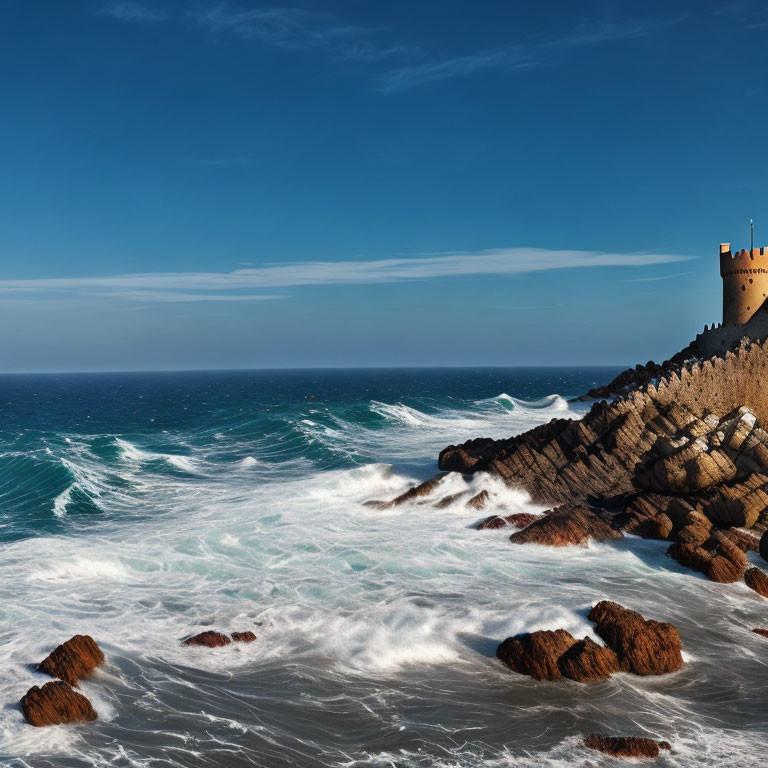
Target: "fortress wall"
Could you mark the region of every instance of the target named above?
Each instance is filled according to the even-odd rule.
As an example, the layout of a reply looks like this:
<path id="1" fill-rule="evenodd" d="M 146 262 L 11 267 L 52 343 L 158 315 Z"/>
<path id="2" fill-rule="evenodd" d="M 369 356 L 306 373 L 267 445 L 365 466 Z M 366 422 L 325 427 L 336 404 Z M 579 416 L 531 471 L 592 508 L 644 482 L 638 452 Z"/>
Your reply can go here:
<path id="1" fill-rule="evenodd" d="M 650 384 L 635 395 L 635 403 L 642 410 L 660 405 L 665 406 L 675 403 L 685 406 L 701 418 L 711 412 L 722 418 L 743 405 L 754 411 L 761 424 L 768 426 L 768 340 L 762 342 L 746 343 L 733 352 L 728 352 L 722 357 L 715 357 L 701 363 L 693 361 L 681 367 L 679 373 L 660 379 L 657 384 Z"/>

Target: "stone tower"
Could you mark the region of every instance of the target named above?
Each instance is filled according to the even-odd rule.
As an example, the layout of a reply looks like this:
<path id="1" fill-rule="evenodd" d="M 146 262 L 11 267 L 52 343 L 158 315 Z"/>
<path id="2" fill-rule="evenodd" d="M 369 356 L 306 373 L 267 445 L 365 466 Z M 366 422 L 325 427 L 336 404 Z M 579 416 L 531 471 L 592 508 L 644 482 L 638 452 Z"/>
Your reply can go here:
<path id="1" fill-rule="evenodd" d="M 743 249 L 733 254 L 729 243 L 720 244 L 720 272 L 723 282 L 723 326 L 741 325 L 747 322 L 768 298 L 768 248 L 754 248 L 750 251 Z"/>

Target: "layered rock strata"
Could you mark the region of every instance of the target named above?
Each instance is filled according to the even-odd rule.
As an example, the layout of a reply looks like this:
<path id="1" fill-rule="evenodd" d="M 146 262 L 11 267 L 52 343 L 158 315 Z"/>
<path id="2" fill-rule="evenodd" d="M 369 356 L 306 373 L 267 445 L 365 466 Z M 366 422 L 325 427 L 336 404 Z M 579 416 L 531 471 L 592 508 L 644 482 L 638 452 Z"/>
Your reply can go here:
<path id="1" fill-rule="evenodd" d="M 510 537 L 513 542 L 561 545 L 621 537 L 620 531 L 672 542 L 669 554 L 683 564 L 718 582 L 742 581 L 747 570 L 745 552 L 759 549 L 768 560 L 768 432 L 761 425 L 768 423 L 768 402 L 763 385 L 768 379 L 768 342 L 743 341 L 736 349 L 704 361 L 689 358 L 698 349 L 715 346 L 721 329 L 706 332 L 664 367 L 665 376 L 652 379 L 608 402 L 596 402 L 582 420 L 556 419 L 520 435 L 502 440 L 479 438 L 445 448 L 439 456 L 439 469 L 471 475 L 481 470 L 528 491 L 535 502 L 553 507 L 549 512 Z M 440 477 L 431 479 L 423 489 L 434 494 Z M 418 498 L 420 486 L 399 497 Z"/>

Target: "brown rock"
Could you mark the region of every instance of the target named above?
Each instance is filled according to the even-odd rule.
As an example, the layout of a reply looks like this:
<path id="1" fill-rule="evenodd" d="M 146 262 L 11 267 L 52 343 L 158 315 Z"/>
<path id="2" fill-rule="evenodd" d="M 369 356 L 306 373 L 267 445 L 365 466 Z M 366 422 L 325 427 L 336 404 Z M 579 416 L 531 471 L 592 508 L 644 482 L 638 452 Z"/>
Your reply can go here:
<path id="1" fill-rule="evenodd" d="M 613 528 L 597 513 L 585 507 L 563 506 L 544 516 L 540 517 L 523 530 L 509 536 L 512 543 L 532 543 L 551 546 L 564 546 L 584 543 L 591 539 L 598 541 L 622 538 L 622 534 Z"/>
<path id="2" fill-rule="evenodd" d="M 768 638 L 768 629 L 762 628 L 756 628 L 751 631 L 753 632 L 760 635 L 765 637 Z"/>
<path id="3" fill-rule="evenodd" d="M 679 670 L 683 665 L 681 640 L 676 629 L 670 623 L 647 620 L 637 612 L 629 610 L 613 602 L 602 601 L 593 607 L 588 616 L 589 620 L 595 622 L 595 631 L 616 654 L 622 670 L 645 676 L 665 674 Z"/>
<path id="4" fill-rule="evenodd" d="M 104 654 L 92 638 L 87 635 L 75 635 L 71 639 L 60 645 L 45 658 L 39 665 L 39 669 L 53 677 L 59 678 L 72 686 L 77 686 L 77 681 L 88 676 L 104 661 Z"/>
<path id="5" fill-rule="evenodd" d="M 457 492 L 459 493 L 450 494 L 444 497 L 435 503 L 434 506 L 437 509 L 444 509 L 450 506 L 454 503 L 461 497 L 466 494 L 463 492 Z"/>
<path id="6" fill-rule="evenodd" d="M 753 590 L 764 597 L 768 597 L 768 575 L 763 571 L 755 566 L 746 571 L 744 579 L 746 584 Z"/>
<path id="7" fill-rule="evenodd" d="M 466 502 L 466 506 L 474 509 L 479 510 L 483 508 L 487 502 L 489 498 L 489 494 L 487 490 L 483 490 L 471 498 Z"/>
<path id="8" fill-rule="evenodd" d="M 712 580 L 721 583 L 732 583 L 742 580 L 747 567 L 747 561 L 745 553 L 726 536 L 722 532 L 716 531 L 701 546 L 685 543 L 679 541 L 672 545 L 668 551 L 669 555 L 682 564 L 704 574 Z"/>
<path id="9" fill-rule="evenodd" d="M 222 647 L 231 644 L 230 638 L 223 634 L 216 631 L 209 630 L 188 638 L 182 642 L 186 646 L 198 646 L 210 648 Z"/>
<path id="10" fill-rule="evenodd" d="M 398 506 L 402 504 L 431 494 L 437 487 L 442 479 L 443 475 L 439 475 L 429 479 L 418 485 L 411 488 L 397 497 L 389 503 L 389 506 Z"/>
<path id="11" fill-rule="evenodd" d="M 759 537 L 748 531 L 740 528 L 732 527 L 720 533 L 733 544 L 746 553 L 752 551 L 759 552 Z"/>
<path id="12" fill-rule="evenodd" d="M 618 659 L 614 651 L 607 647 L 599 645 L 589 638 L 584 638 L 573 645 L 558 658 L 558 666 L 563 677 L 579 682 L 591 682 L 607 678 L 612 674 L 619 671 Z"/>
<path id="13" fill-rule="evenodd" d="M 507 638 L 497 647 L 497 657 L 514 671 L 531 676 L 539 680 L 556 680 L 562 677 L 558 664 L 559 657 L 575 643 L 576 639 L 565 630 L 559 629 L 552 631 L 538 631 Z"/>
<path id="14" fill-rule="evenodd" d="M 75 691 L 65 682 L 59 680 L 46 683 L 43 687 L 33 686 L 21 700 L 21 708 L 27 722 L 37 727 L 85 722 L 96 720 L 97 715 L 88 699 L 81 694 Z"/>
<path id="15" fill-rule="evenodd" d="M 503 517 L 499 516 L 492 516 L 480 522 L 477 526 L 478 530 L 487 529 L 497 529 L 511 526 L 520 528 L 524 528 L 539 519 L 540 516 L 530 513 L 516 513 L 511 515 Z"/>
<path id="16" fill-rule="evenodd" d="M 248 643 L 254 642 L 257 638 L 253 632 L 249 631 L 245 631 L 243 632 L 233 632 L 231 636 L 235 642 Z"/>
<path id="17" fill-rule="evenodd" d="M 657 758 L 662 750 L 671 750 L 671 745 L 666 741 L 657 741 L 643 737 L 614 737 L 597 734 L 591 734 L 585 738 L 584 745 L 588 748 L 599 751 L 617 758 Z"/>

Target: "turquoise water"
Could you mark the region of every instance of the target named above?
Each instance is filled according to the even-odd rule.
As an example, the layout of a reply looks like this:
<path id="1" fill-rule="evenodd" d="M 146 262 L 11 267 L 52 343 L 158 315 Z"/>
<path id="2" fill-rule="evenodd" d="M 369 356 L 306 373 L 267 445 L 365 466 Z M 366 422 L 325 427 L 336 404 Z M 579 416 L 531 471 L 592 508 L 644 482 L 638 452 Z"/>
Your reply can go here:
<path id="1" fill-rule="evenodd" d="M 439 496 L 392 510 L 374 510 L 363 502 L 393 496 L 434 473 L 437 454 L 447 444 L 479 436 L 506 437 L 558 416 L 580 417 L 585 409 L 566 400 L 614 376 L 614 369 L 508 369 L 500 370 L 321 371 L 0 377 L 0 697 L 0 761 L 15 766 L 414 766 L 601 765 L 601 759 L 579 748 L 579 737 L 594 730 L 659 736 L 676 744 L 662 765 L 751 765 L 768 745 L 765 728 L 768 652 L 749 628 L 768 625 L 765 606 L 745 585 L 713 585 L 665 557 L 663 543 L 636 540 L 563 550 L 510 546 L 503 531 L 475 532 L 478 513 L 463 506 L 470 492 L 490 491 L 489 513 L 536 510 L 525 494 L 487 477 L 446 476 L 438 495 L 465 494 L 447 509 L 434 508 Z M 579 637 L 590 633 L 588 606 L 606 596 L 680 627 L 688 663 L 680 673 L 656 680 L 622 675 L 592 686 L 537 683 L 503 669 L 493 657 L 498 640 L 524 630 L 564 627 Z M 83 688 L 98 710 L 100 721 L 84 727 L 35 729 L 25 725 L 16 703 L 30 685 L 45 681 L 33 667 L 51 648 L 77 631 L 92 634 L 105 650 L 108 662 Z M 257 643 L 212 651 L 184 648 L 182 638 L 209 628 L 255 631 Z"/>

